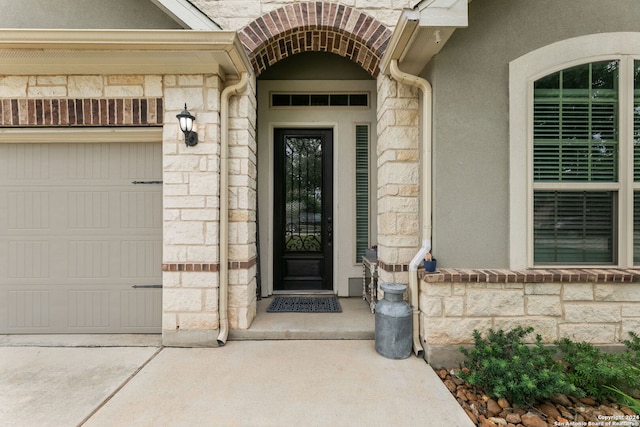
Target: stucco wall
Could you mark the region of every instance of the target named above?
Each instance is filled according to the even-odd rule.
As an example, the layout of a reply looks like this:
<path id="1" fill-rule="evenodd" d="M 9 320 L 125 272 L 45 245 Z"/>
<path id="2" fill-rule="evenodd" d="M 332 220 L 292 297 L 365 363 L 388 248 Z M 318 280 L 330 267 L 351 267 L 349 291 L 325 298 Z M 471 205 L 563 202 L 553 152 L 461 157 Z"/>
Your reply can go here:
<path id="1" fill-rule="evenodd" d="M 149 0 L 57 0 L 44 8 L 42 0 L 0 0 L 0 28 L 66 28 L 89 29 L 97 28 L 112 29 L 130 29 L 134 28 L 147 29 L 173 29 L 182 28 Z"/>
<path id="2" fill-rule="evenodd" d="M 469 6 L 469 28 L 457 30 L 424 74 L 434 86 L 434 160 L 435 164 L 434 195 L 434 230 L 433 249 L 441 267 L 490 268 L 507 268 L 509 263 L 509 200 L 508 66 L 509 62 L 533 50 L 560 40 L 587 34 L 616 31 L 639 31 L 640 8 L 635 0 L 618 0 L 607 2 L 596 0 L 484 0 L 471 2 Z"/>

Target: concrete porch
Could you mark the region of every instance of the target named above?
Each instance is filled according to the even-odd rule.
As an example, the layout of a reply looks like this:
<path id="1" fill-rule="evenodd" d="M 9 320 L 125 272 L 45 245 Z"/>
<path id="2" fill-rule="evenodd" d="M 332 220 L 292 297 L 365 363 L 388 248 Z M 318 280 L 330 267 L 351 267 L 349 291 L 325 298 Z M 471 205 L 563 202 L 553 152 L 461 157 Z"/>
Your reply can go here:
<path id="1" fill-rule="evenodd" d="M 274 297 L 269 297 L 258 301 L 256 317 L 248 330 L 230 330 L 229 335 L 229 340 L 342 340 L 374 340 L 374 315 L 370 311 L 368 304 L 360 297 L 338 298 L 343 312 L 337 313 L 267 313 L 267 309 Z"/>

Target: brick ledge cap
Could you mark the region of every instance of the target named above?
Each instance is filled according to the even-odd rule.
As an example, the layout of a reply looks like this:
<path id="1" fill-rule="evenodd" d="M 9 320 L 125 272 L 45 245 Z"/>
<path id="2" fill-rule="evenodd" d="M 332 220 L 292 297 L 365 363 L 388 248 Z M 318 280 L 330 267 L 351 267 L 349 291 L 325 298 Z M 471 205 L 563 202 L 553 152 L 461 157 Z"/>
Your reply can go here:
<path id="1" fill-rule="evenodd" d="M 419 270 L 419 278 L 426 282 L 467 282 L 490 283 L 533 283 L 556 282 L 589 282 L 606 283 L 615 282 L 640 283 L 640 269 L 597 269 L 587 268 L 585 269 L 538 269 L 518 270 L 496 269 L 440 269 L 433 273 L 428 273 L 423 270 Z"/>

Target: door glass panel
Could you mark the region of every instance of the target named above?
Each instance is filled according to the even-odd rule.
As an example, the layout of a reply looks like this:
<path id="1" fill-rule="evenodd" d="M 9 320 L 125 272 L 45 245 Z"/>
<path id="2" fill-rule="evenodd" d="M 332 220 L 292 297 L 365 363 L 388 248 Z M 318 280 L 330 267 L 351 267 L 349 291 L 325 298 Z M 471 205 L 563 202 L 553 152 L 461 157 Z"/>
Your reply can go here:
<path id="1" fill-rule="evenodd" d="M 315 137 L 294 137 L 286 136 L 284 141 L 285 173 L 285 212 L 286 218 L 285 227 L 284 252 L 320 252 L 322 248 L 322 235 L 321 231 L 322 217 L 322 148 L 322 139 Z"/>

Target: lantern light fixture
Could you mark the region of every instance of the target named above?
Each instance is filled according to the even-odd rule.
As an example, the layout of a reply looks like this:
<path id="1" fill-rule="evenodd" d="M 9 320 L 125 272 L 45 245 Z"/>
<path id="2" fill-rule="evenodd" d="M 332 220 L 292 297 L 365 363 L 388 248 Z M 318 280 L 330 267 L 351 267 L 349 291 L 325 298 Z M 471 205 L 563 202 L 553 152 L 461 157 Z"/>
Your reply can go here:
<path id="1" fill-rule="evenodd" d="M 193 129 L 194 122 L 196 118 L 187 110 L 187 106 L 185 102 L 184 110 L 180 114 L 176 115 L 179 121 L 179 125 L 181 130 L 184 134 L 185 138 L 185 144 L 188 146 L 195 146 L 198 142 L 198 137 L 197 132 L 194 132 Z"/>

